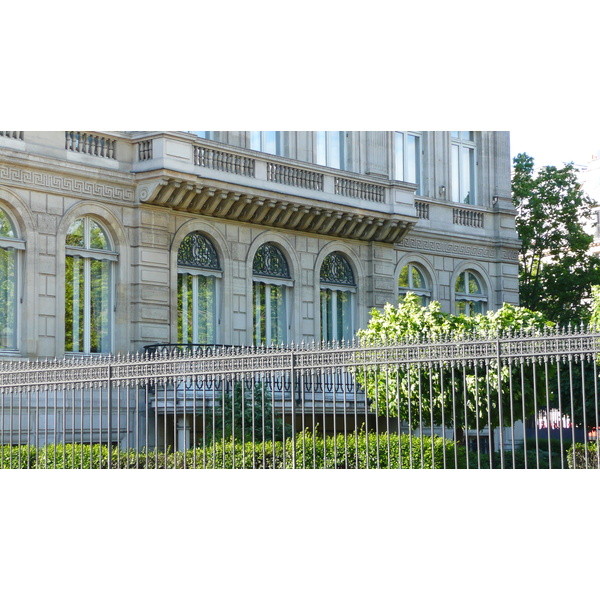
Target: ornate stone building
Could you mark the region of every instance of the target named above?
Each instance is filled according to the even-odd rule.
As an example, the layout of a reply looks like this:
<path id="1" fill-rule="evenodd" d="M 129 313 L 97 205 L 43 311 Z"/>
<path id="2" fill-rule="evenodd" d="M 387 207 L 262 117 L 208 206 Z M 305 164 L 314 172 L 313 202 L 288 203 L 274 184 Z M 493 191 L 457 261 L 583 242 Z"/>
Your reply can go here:
<path id="1" fill-rule="evenodd" d="M 396 302 L 409 289 L 426 301 L 439 300 L 446 311 L 480 311 L 518 302 L 518 243 L 510 194 L 509 132 L 286 131 L 282 132 L 62 132 L 0 132 L 0 352 L 3 358 L 134 352 L 156 342 L 244 345 L 347 339 L 368 322 L 370 308 Z"/>

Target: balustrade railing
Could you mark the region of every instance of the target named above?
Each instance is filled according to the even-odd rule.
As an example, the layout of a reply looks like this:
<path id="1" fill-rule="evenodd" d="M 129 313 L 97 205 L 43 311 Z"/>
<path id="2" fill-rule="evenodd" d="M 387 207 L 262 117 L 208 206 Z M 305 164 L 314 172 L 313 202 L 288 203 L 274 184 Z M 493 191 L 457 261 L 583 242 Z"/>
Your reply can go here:
<path id="1" fill-rule="evenodd" d="M 24 135 L 23 137 L 24 132 L 22 131 L 0 131 L 0 136 L 9 138 L 13 139 L 24 140 Z"/>
<path id="2" fill-rule="evenodd" d="M 94 156 L 115 159 L 116 140 L 107 137 L 83 132 L 71 131 L 65 132 L 65 149 L 71 151 Z"/>
<path id="3" fill-rule="evenodd" d="M 267 179 L 274 182 L 319 191 L 323 191 L 323 174 L 308 170 L 275 163 L 267 162 Z"/>
<path id="4" fill-rule="evenodd" d="M 484 228 L 484 213 L 473 210 L 461 208 L 453 208 L 453 223 L 465 226 L 479 228 Z"/>
<path id="5" fill-rule="evenodd" d="M 153 144 L 152 140 L 148 140 L 144 141 L 138 142 L 138 158 L 140 161 L 151 160 L 153 157 Z"/>
<path id="6" fill-rule="evenodd" d="M 335 177 L 335 194 L 355 198 L 381 203 L 385 203 L 385 189 L 383 186 L 361 181 L 339 177 Z"/>
<path id="7" fill-rule="evenodd" d="M 415 201 L 416 216 L 420 219 L 429 220 L 430 216 L 430 207 L 429 203 L 419 201 Z"/>
<path id="8" fill-rule="evenodd" d="M 194 146 L 194 165 L 250 177 L 255 177 L 255 159 L 238 154 L 204 146 Z"/>

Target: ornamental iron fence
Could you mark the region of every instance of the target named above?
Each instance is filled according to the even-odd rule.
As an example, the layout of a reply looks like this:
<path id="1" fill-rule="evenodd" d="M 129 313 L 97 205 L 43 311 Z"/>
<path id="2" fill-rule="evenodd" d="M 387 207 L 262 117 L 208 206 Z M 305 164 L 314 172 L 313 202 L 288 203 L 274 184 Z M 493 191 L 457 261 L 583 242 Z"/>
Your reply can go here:
<path id="1" fill-rule="evenodd" d="M 0 468 L 491 468 L 599 468 L 598 356 L 600 335 L 592 331 L 547 329 L 543 331 L 511 332 L 492 337 L 455 337 L 410 339 L 370 347 L 350 342 L 267 348 L 164 344 L 148 345 L 141 354 L 0 363 Z"/>

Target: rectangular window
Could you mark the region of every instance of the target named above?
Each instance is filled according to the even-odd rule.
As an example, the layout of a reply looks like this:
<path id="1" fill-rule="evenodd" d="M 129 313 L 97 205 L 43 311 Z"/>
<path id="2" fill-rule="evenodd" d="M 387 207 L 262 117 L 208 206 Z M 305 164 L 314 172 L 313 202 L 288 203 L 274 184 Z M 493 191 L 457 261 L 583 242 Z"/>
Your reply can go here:
<path id="1" fill-rule="evenodd" d="M 345 169 L 345 144 L 346 132 L 342 131 L 317 131 L 315 139 L 315 163 L 339 169 Z"/>
<path id="2" fill-rule="evenodd" d="M 16 349 L 17 311 L 17 303 L 16 250 L 0 248 L 0 350 L 12 349 Z"/>
<path id="3" fill-rule="evenodd" d="M 417 194 L 420 194 L 421 166 L 421 139 L 419 135 L 413 133 L 403 132 L 395 132 L 394 145 L 394 178 L 397 180 L 418 184 Z"/>
<path id="4" fill-rule="evenodd" d="M 250 149 L 276 155 L 283 156 L 282 139 L 282 132 L 276 131 L 250 131 Z"/>
<path id="5" fill-rule="evenodd" d="M 216 343 L 215 332 L 215 320 L 216 278 L 211 276 L 193 275 L 189 273 L 178 273 L 178 343 L 211 344 Z"/>
<path id="6" fill-rule="evenodd" d="M 327 289 L 321 289 L 321 339 L 325 341 L 343 340 L 347 341 L 353 339 L 353 292 Z"/>
<path id="7" fill-rule="evenodd" d="M 263 345 L 267 346 L 278 345 L 287 342 L 287 316 L 285 296 L 285 286 L 281 286 L 255 281 L 253 285 L 254 345 L 259 346 Z"/>
<path id="8" fill-rule="evenodd" d="M 65 331 L 65 351 L 70 352 L 95 353 L 105 353 L 110 351 L 111 272 L 111 261 L 67 255 L 66 260 Z"/>
<path id="9" fill-rule="evenodd" d="M 467 204 L 476 204 L 476 192 L 475 167 L 476 163 L 475 156 L 475 145 L 473 141 L 473 132 L 452 132 L 451 155 L 451 167 L 452 199 L 454 202 Z"/>

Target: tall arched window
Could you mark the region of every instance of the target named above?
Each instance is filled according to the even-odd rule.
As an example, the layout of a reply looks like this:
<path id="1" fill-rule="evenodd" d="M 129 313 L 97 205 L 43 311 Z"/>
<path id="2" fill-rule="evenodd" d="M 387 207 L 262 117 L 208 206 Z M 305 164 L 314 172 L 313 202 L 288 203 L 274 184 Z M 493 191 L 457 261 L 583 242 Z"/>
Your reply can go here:
<path id="1" fill-rule="evenodd" d="M 178 269 L 177 289 L 178 293 L 178 343 L 212 344 L 217 342 L 217 327 L 218 287 L 217 282 L 221 275 L 221 271 L 218 254 L 212 242 L 205 236 L 198 232 L 192 232 L 184 238 L 179 248 L 177 257 Z"/>
<path id="2" fill-rule="evenodd" d="M 355 280 L 353 271 L 347 259 L 341 253 L 333 252 L 325 257 L 320 270 L 321 330 L 321 339 L 325 341 L 340 340 L 351 340 L 354 335 L 354 297 L 356 290 Z"/>
<path id="3" fill-rule="evenodd" d="M 479 275 L 472 271 L 468 270 L 463 272 L 458 276 L 455 287 L 455 291 L 456 311 L 460 314 L 472 315 L 486 313 L 488 302 L 487 293 Z"/>
<path id="4" fill-rule="evenodd" d="M 19 303 L 18 296 L 20 268 L 19 253 L 25 249 L 25 242 L 19 239 L 18 231 L 6 212 L 0 208 L 0 350 L 16 350 L 18 346 L 18 313 Z"/>
<path id="5" fill-rule="evenodd" d="M 281 250 L 275 244 L 265 243 L 256 252 L 253 263 L 253 306 L 254 344 L 267 346 L 288 343 L 288 328 L 287 301 L 288 290 L 292 285 L 288 264 Z"/>
<path id="6" fill-rule="evenodd" d="M 114 311 L 113 268 L 118 256 L 106 231 L 93 217 L 86 216 L 75 220 L 69 229 L 66 237 L 65 260 L 65 351 L 81 353 L 106 353 L 111 351 L 112 341 L 112 316 Z"/>
<path id="7" fill-rule="evenodd" d="M 411 292 L 420 297 L 423 306 L 427 306 L 431 299 L 431 284 L 429 278 L 424 270 L 419 266 L 413 263 L 409 263 L 401 269 L 398 282 L 399 292 L 399 303 L 403 300 L 407 293 Z"/>

